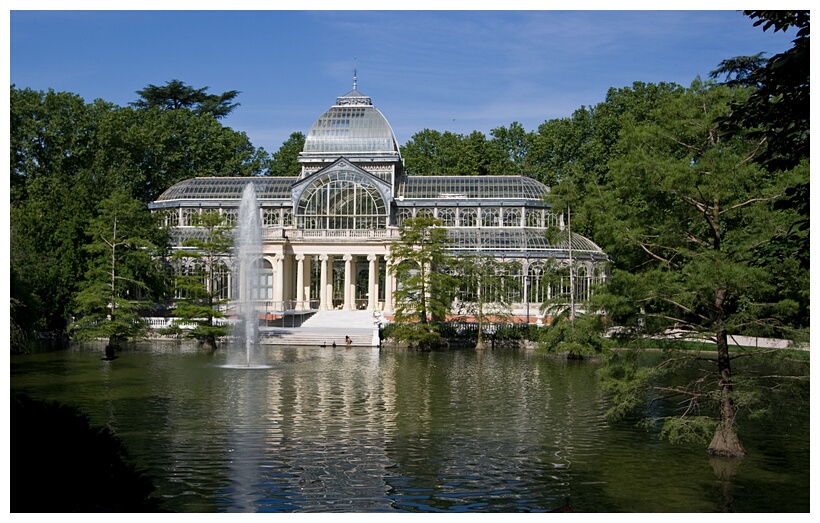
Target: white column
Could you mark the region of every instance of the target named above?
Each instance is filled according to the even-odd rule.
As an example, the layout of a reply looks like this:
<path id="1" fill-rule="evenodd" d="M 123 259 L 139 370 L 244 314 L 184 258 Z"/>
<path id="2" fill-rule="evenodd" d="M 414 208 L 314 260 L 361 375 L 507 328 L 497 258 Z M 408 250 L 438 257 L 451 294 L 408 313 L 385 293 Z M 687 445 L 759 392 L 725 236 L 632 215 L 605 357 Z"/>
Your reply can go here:
<path id="1" fill-rule="evenodd" d="M 343 259 L 345 262 L 344 285 L 344 303 L 343 310 L 354 310 L 355 308 L 354 304 L 355 298 L 355 285 L 352 281 L 351 272 L 352 274 L 352 264 L 353 256 L 349 254 L 344 254 Z"/>
<path id="2" fill-rule="evenodd" d="M 302 254 L 297 254 L 295 257 L 297 264 L 296 274 L 297 278 L 296 285 L 295 308 L 297 310 L 305 310 L 305 305 L 304 298 L 305 300 L 304 283 L 304 262 L 305 256 Z"/>
<path id="3" fill-rule="evenodd" d="M 283 310 L 285 309 L 284 304 L 284 255 L 278 253 L 274 258 L 275 265 L 274 280 L 274 292 L 273 296 L 274 300 L 274 309 Z"/>
<path id="4" fill-rule="evenodd" d="M 390 256 L 385 256 L 386 277 L 385 278 L 385 297 L 384 312 L 387 313 L 392 314 L 394 310 L 393 295 L 395 285 L 394 274 L 392 273 L 391 260 Z"/>
<path id="5" fill-rule="evenodd" d="M 377 308 L 377 300 L 378 294 L 377 281 L 378 283 L 377 274 L 378 267 L 377 262 L 377 256 L 374 254 L 369 254 L 367 258 L 369 265 L 368 272 L 369 270 L 368 289 L 368 311 L 375 311 Z"/>
<path id="6" fill-rule="evenodd" d="M 328 271 L 328 265 L 329 255 L 323 254 L 318 257 L 321 262 L 320 284 L 319 293 L 320 300 L 319 310 L 329 310 L 327 291 Z"/>
<path id="7" fill-rule="evenodd" d="M 334 255 L 328 255 L 327 270 L 327 280 L 326 285 L 324 291 L 326 295 L 325 301 L 326 301 L 328 311 L 334 309 L 333 296 L 334 263 Z"/>

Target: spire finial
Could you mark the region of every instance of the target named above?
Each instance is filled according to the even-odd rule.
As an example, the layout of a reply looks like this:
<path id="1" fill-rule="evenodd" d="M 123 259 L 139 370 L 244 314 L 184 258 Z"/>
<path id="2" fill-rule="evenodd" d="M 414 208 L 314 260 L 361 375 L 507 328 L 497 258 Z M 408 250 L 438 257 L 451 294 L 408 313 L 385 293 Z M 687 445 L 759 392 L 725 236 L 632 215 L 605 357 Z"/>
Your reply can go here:
<path id="1" fill-rule="evenodd" d="M 353 89 L 354 91 L 357 90 L 357 72 L 356 63 L 356 59 L 354 56 L 354 68 L 353 85 Z"/>

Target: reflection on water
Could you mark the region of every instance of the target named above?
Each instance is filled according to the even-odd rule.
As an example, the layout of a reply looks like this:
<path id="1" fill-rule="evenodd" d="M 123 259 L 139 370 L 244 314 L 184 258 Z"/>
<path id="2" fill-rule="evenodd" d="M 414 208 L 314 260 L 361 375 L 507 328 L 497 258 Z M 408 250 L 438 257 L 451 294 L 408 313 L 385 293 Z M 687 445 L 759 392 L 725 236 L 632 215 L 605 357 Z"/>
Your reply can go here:
<path id="1" fill-rule="evenodd" d="M 759 422 L 742 427 L 742 436 L 749 455 L 731 475 L 717 472 L 702 446 L 673 446 L 629 425 L 607 426 L 602 415 L 608 406 L 595 381 L 596 364 L 515 351 L 418 352 L 343 348 L 262 348 L 266 369 L 227 369 L 224 351 L 206 355 L 185 344 L 153 344 L 120 353 L 115 361 L 101 361 L 99 350 L 81 349 L 12 357 L 12 389 L 78 406 L 97 424 L 109 425 L 125 442 L 138 464 L 154 477 L 164 509 L 179 512 L 375 512 L 379 511 L 508 512 L 546 511 L 561 506 L 568 496 L 577 512 L 809 511 L 809 443 L 808 404 L 791 409 L 789 423 Z"/>

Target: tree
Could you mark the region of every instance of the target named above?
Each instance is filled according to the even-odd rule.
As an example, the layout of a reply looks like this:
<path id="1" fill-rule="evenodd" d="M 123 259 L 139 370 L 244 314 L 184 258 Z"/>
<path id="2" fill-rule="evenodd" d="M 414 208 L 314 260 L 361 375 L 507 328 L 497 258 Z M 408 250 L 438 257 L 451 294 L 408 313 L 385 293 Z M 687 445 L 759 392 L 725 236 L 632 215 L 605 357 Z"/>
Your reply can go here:
<path id="1" fill-rule="evenodd" d="M 695 340 L 703 337 L 716 343 L 716 358 L 675 359 L 699 365 L 709 361 L 715 370 L 703 372 L 695 383 L 663 392 L 687 397 L 682 415 L 664 418 L 664 433 L 673 439 L 702 436 L 712 429 L 709 453 L 722 456 L 744 456 L 744 451 L 737 433 L 736 414 L 740 407 L 748 407 L 749 395 L 737 395 L 728 340 L 729 333 L 740 333 L 753 324 L 787 335 L 791 332 L 783 319 L 795 309 L 793 300 L 778 298 L 770 273 L 754 264 L 756 248 L 789 220 L 788 213 L 771 212 L 771 202 L 780 197 L 795 175 L 766 172 L 750 161 L 759 143 L 743 135 L 725 136 L 719 123 L 733 102 L 741 102 L 749 96 L 748 89 L 733 89 L 696 80 L 687 91 L 667 93 L 652 110 L 652 117 L 640 122 L 625 120 L 618 146 L 627 153 L 611 162 L 611 183 L 605 188 L 615 241 L 605 247 L 616 261 L 608 296 L 603 297 L 604 307 L 616 325 L 628 327 L 631 334 L 658 334 L 681 328 Z M 652 389 L 652 372 L 630 373 L 611 371 L 609 385 L 619 392 L 614 413 L 635 405 L 639 396 Z M 706 382 L 713 386 L 713 392 L 704 392 Z M 627 378 L 635 381 L 623 392 Z"/>
<path id="2" fill-rule="evenodd" d="M 175 323 L 194 323 L 195 327 L 187 334 L 201 341 L 205 350 L 216 350 L 216 338 L 228 335 L 229 327 L 214 320 L 224 318 L 225 314 L 220 307 L 226 303 L 226 275 L 227 269 L 225 262 L 232 249 L 233 241 L 231 230 L 224 216 L 214 212 L 204 212 L 192 216 L 192 225 L 200 229 L 201 235 L 187 239 L 182 243 L 187 249 L 175 251 L 173 255 L 176 267 L 175 285 L 178 298 L 175 302 L 174 316 L 179 319 Z"/>
<path id="3" fill-rule="evenodd" d="M 445 250 L 448 243 L 446 231 L 441 225 L 441 221 L 431 216 L 406 219 L 400 231 L 400 240 L 391 249 L 392 262 L 390 267 L 397 280 L 395 321 L 397 326 L 393 336 L 400 341 L 407 341 L 421 348 L 430 348 L 439 342 L 440 336 L 437 323 L 443 321 L 451 308 L 456 279 L 444 269 L 449 262 Z"/>
<path id="4" fill-rule="evenodd" d="M 732 111 L 722 121 L 728 133 L 745 133 L 762 144 L 755 154 L 755 160 L 770 171 L 788 170 L 796 168 L 803 162 L 808 168 L 810 149 L 810 11 L 744 11 L 745 15 L 755 20 L 754 26 L 763 26 L 764 32 L 771 28 L 774 32 L 798 29 L 792 48 L 765 61 L 761 59 L 748 67 L 744 74 L 735 78 L 728 75 L 726 63 L 735 63 L 744 60 L 744 56 L 724 61 L 718 69 L 711 73 L 714 78 L 726 73 L 728 85 L 741 85 L 755 88 L 748 99 L 733 104 Z M 787 230 L 780 231 L 765 245 L 760 248 L 760 257 L 771 262 L 774 269 L 786 259 L 797 259 L 803 269 L 809 269 L 809 231 L 810 227 L 809 182 L 807 177 L 796 181 L 775 204 L 775 210 L 794 209 L 799 214 Z"/>
<path id="5" fill-rule="evenodd" d="M 509 277 L 514 271 L 513 263 L 498 259 L 494 255 L 478 254 L 453 258 L 454 272 L 458 279 L 458 288 L 459 298 L 457 304 L 457 313 L 474 317 L 478 327 L 477 334 L 476 349 L 480 350 L 485 348 L 484 331 L 488 322 L 501 322 L 513 315 L 510 297 L 516 295 L 520 289 L 516 279 Z"/>
<path id="6" fill-rule="evenodd" d="M 90 169 L 94 154 L 93 139 L 100 121 L 112 107 L 103 103 L 85 104 L 81 98 L 69 93 L 39 92 L 11 87 L 10 107 L 10 186 L 11 271 L 18 285 L 12 288 L 12 297 L 27 305 L 17 311 L 24 311 L 29 319 L 17 318 L 20 325 L 27 323 L 35 330 L 64 331 L 66 325 L 67 309 L 85 272 L 85 252 L 77 247 L 84 243 L 86 226 L 93 213 L 100 194 L 101 181 Z"/>
<path id="7" fill-rule="evenodd" d="M 588 356 L 599 355 L 604 352 L 605 346 L 602 336 L 605 330 L 603 318 L 595 306 L 590 302 L 584 302 L 575 290 L 578 281 L 575 276 L 577 270 L 571 258 L 568 264 L 560 264 L 554 261 L 547 266 L 542 277 L 541 286 L 551 289 L 551 297 L 542 303 L 540 311 L 544 317 L 551 319 L 549 325 L 540 330 L 539 347 L 546 352 L 566 353 L 568 359 L 583 359 Z M 569 231 L 557 232 L 555 236 L 569 238 Z"/>
<path id="8" fill-rule="evenodd" d="M 10 266 L 13 284 L 11 298 L 16 299 L 11 320 L 26 332 L 41 331 L 64 332 L 73 301 L 89 268 L 88 251 L 80 247 L 88 242 L 87 227 L 95 217 L 98 204 L 120 188 L 142 203 L 151 202 L 174 183 L 195 176 L 248 176 L 261 174 L 269 158 L 263 149 L 255 149 L 245 135 L 223 126 L 210 114 L 199 115 L 189 109 L 176 110 L 120 108 L 100 100 L 87 105 L 81 97 L 70 93 L 42 92 L 10 86 Z"/>
<path id="9" fill-rule="evenodd" d="M 107 115 L 101 122 L 92 147 L 94 151 L 93 169 L 106 184 L 115 187 L 128 187 L 133 196 L 146 203 L 156 200 L 164 191 L 175 183 L 196 176 L 252 176 L 262 174 L 268 160 L 263 148 L 254 148 L 246 134 L 224 126 L 210 114 L 200 114 L 187 110 L 165 110 L 155 107 L 150 109 L 140 110 L 121 108 Z"/>
<path id="10" fill-rule="evenodd" d="M 298 155 L 304 148 L 306 138 L 304 134 L 300 132 L 294 132 L 290 136 L 282 145 L 278 151 L 273 154 L 269 164 L 268 176 L 298 176 L 301 172 L 301 167 L 298 161 Z"/>
<path id="11" fill-rule="evenodd" d="M 98 216 L 90 222 L 87 231 L 91 238 L 85 247 L 89 254 L 90 267 L 75 299 L 74 312 L 78 319 L 71 324 L 70 331 L 79 340 L 106 338 L 113 349 L 128 339 L 140 337 L 147 328 L 139 310 L 145 307 L 145 297 L 160 297 L 165 289 L 164 271 L 161 262 L 165 240 L 163 233 L 157 225 L 156 219 L 143 204 L 132 199 L 121 189 L 100 203 Z"/>
<path id="12" fill-rule="evenodd" d="M 489 142 L 491 148 L 498 151 L 497 158 L 491 168 L 491 174 L 526 175 L 538 178 L 538 165 L 528 162 L 528 152 L 534 138 L 534 133 L 528 133 L 518 121 L 510 124 L 509 128 L 499 127 L 492 129 L 490 133 L 492 138 Z"/>
<path id="13" fill-rule="evenodd" d="M 405 161 L 406 170 L 409 174 L 420 175 L 432 175 L 463 174 L 460 165 L 463 150 L 462 145 L 463 136 L 447 131 L 443 133 L 433 130 L 426 129 L 413 135 L 406 145 L 401 148 L 401 154 Z"/>
<path id="14" fill-rule="evenodd" d="M 168 82 L 163 86 L 150 85 L 135 92 L 140 95 L 140 99 L 130 104 L 134 107 L 140 109 L 149 109 L 155 107 L 166 110 L 192 109 L 197 115 L 209 114 L 217 118 L 225 117 L 241 104 L 232 102 L 240 92 L 235 90 L 227 91 L 219 95 L 210 95 L 206 93 L 208 87 L 196 89 L 179 80 L 175 79 Z"/>

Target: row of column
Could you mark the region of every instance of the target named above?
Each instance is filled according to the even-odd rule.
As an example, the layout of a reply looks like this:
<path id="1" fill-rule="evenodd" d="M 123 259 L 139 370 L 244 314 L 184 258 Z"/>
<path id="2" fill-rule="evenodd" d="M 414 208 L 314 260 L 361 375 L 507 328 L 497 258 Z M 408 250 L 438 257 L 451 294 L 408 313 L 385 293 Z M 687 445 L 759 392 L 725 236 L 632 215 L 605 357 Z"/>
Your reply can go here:
<path id="1" fill-rule="evenodd" d="M 320 263 L 319 301 L 318 310 L 333 310 L 333 283 L 332 272 L 333 262 L 337 255 L 328 254 L 306 255 L 301 253 L 291 256 L 296 263 L 295 272 L 295 288 L 286 299 L 286 255 L 278 254 L 273 257 L 273 301 L 282 304 L 293 299 L 293 307 L 297 310 L 310 310 L 311 271 L 306 263 L 310 256 L 317 256 Z M 378 298 L 380 293 L 379 282 L 380 257 L 370 253 L 367 257 L 368 265 L 368 297 L 367 310 L 374 311 L 381 310 Z M 343 310 L 356 310 L 356 280 L 354 272 L 354 255 L 345 253 L 342 257 L 345 263 L 343 287 L 344 291 Z M 395 287 L 393 276 L 386 270 L 383 312 L 392 312 L 394 307 L 393 296 Z M 385 257 L 386 268 L 389 269 L 389 257 Z"/>

